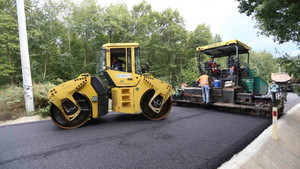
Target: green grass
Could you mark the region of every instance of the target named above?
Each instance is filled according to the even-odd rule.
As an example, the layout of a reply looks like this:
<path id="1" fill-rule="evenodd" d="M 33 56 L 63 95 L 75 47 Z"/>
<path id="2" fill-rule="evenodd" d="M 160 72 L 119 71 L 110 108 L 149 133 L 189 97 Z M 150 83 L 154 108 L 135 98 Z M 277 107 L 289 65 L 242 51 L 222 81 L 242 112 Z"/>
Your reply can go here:
<path id="1" fill-rule="evenodd" d="M 24 103 L 24 99 L 23 90 L 21 87 L 13 85 L 14 86 L 8 86 L 1 90 L 0 91 L 0 120 L 6 120 L 15 119 L 21 116 L 22 116 L 26 115 L 25 110 Z"/>
<path id="2" fill-rule="evenodd" d="M 10 86 L 7 86 L 0 90 L 0 121 L 15 119 L 19 117 L 24 116 L 26 115 L 25 108 L 24 98 L 23 87 L 21 86 L 14 85 Z M 35 111 L 30 114 L 35 115 L 37 115 L 36 114 L 41 116 L 44 117 L 49 115 L 50 103 L 48 99 L 48 90 L 55 86 L 55 85 L 51 83 L 47 83 L 43 84 L 39 83 L 40 84 L 33 84 L 33 93 L 34 97 Z"/>

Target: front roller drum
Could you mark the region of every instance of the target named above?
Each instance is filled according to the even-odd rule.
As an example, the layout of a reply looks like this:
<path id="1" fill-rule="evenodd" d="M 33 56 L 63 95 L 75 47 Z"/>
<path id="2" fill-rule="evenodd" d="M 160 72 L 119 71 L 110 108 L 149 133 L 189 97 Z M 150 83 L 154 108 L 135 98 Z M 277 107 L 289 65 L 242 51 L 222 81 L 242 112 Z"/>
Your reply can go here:
<path id="1" fill-rule="evenodd" d="M 142 98 L 141 103 L 141 108 L 144 116 L 149 119 L 152 120 L 160 120 L 164 118 L 168 115 L 171 110 L 172 104 L 171 97 L 168 98 L 161 109 L 158 113 L 154 111 L 150 108 L 149 103 L 155 92 L 154 90 L 149 90 L 151 91 L 147 91 Z M 160 107 L 160 103 L 163 102 L 159 99 L 162 99 L 158 96 L 159 97 L 155 98 L 151 104 L 155 107 Z"/>
<path id="2" fill-rule="evenodd" d="M 81 110 L 81 111 L 77 117 L 73 120 L 72 121 L 68 121 L 64 116 L 59 108 L 53 104 L 51 106 L 50 111 L 50 115 L 53 122 L 58 126 L 65 129 L 71 129 L 79 127 L 86 123 L 89 119 L 91 112 L 91 105 L 88 99 L 85 95 L 76 92 L 76 93 L 73 94 L 73 96 L 78 105 L 80 106 Z M 76 112 L 77 111 L 77 107 L 70 101 L 67 101 L 63 103 L 64 110 L 65 110 L 67 115 L 71 115 L 71 114 Z"/>

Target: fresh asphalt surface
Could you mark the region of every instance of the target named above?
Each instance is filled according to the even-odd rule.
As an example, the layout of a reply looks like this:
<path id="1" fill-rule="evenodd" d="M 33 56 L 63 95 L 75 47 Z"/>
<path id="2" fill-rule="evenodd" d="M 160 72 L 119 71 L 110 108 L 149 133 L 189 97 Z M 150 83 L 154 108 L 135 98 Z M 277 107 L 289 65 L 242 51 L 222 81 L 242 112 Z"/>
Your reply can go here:
<path id="1" fill-rule="evenodd" d="M 173 106 L 171 112 L 166 119 L 159 121 L 151 121 L 146 119 L 141 115 L 135 115 L 119 114 L 112 112 L 105 116 L 101 120 L 90 122 L 86 125 L 77 129 L 69 130 L 59 129 L 51 120 L 23 124 L 9 125 L 0 127 L 0 168 L 19 168 L 106 168 L 197 168 L 216 168 L 229 159 L 246 146 L 271 124 L 271 117 L 260 117 L 227 112 L 223 112 L 213 109 L 194 106 L 190 107 L 181 107 Z M 299 97 L 293 96 L 289 96 L 289 100 L 287 103 L 287 110 L 300 101 Z"/>

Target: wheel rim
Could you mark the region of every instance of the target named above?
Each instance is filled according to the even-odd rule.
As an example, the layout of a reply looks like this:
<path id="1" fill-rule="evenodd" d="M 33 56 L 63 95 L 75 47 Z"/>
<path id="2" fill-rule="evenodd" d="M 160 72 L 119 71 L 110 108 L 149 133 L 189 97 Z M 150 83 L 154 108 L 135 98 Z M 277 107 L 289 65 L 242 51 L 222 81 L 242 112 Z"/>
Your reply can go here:
<path id="1" fill-rule="evenodd" d="M 62 128 L 67 129 L 71 129 L 79 127 L 83 125 L 89 119 L 91 112 L 91 105 L 87 97 L 84 95 L 80 93 L 77 92 L 73 94 L 73 97 L 81 109 L 81 111 L 77 117 L 71 121 L 68 121 L 63 115 L 60 109 L 52 103 L 50 110 L 50 114 L 51 118 L 55 124 Z M 72 112 L 76 111 L 77 107 L 73 104 L 72 106 L 72 102 L 64 102 L 64 106 L 63 106 L 66 113 L 67 114 L 71 113 L 66 111 L 66 110 L 70 110 Z"/>
<path id="2" fill-rule="evenodd" d="M 144 116 L 149 119 L 152 120 L 160 120 L 166 117 L 169 113 L 171 109 L 172 105 L 171 98 L 169 97 L 162 107 L 160 111 L 157 113 L 150 108 L 148 104 L 155 92 L 156 91 L 153 90 L 146 92 L 142 98 L 141 103 L 141 108 Z M 155 107 L 160 106 L 159 103 L 160 101 L 155 98 L 151 104 L 151 105 Z"/>

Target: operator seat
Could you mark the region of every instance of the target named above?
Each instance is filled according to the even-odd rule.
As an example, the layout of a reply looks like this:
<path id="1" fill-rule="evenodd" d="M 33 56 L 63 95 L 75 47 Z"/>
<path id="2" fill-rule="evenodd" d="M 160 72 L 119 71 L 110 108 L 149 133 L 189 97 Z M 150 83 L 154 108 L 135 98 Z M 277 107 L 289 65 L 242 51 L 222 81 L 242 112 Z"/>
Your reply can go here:
<path id="1" fill-rule="evenodd" d="M 231 68 L 231 67 L 236 65 L 235 61 L 233 57 L 228 57 L 227 62 L 227 68 Z"/>

